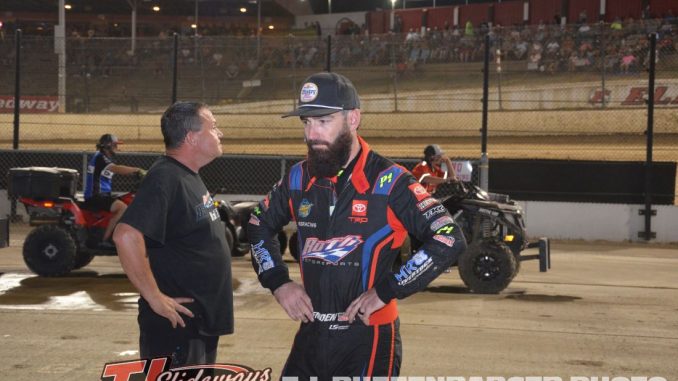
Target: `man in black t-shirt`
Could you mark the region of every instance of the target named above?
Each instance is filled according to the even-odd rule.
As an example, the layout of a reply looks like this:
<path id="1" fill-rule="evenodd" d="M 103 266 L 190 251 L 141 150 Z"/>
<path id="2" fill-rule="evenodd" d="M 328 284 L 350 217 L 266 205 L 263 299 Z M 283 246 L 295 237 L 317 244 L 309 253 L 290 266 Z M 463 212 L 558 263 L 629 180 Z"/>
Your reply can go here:
<path id="1" fill-rule="evenodd" d="M 215 362 L 219 335 L 233 333 L 233 313 L 230 254 L 225 238 L 225 229 L 210 195 L 198 173 L 199 169 L 222 154 L 220 139 L 223 134 L 217 129 L 214 117 L 205 105 L 198 103 L 177 102 L 166 110 L 161 119 L 161 126 L 167 152 L 154 163 L 140 187 L 134 201 L 127 209 L 114 233 L 114 239 L 122 266 L 141 296 L 139 303 L 140 355 L 144 358 L 172 356 L 172 366 L 194 364 L 210 364 Z"/>

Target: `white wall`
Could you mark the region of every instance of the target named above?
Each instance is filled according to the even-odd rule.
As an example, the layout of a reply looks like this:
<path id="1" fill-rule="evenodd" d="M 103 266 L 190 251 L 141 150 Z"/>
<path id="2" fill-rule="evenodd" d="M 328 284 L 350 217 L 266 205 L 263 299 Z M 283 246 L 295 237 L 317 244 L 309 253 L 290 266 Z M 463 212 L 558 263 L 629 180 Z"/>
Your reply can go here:
<path id="1" fill-rule="evenodd" d="M 644 205 L 581 203 L 558 202 L 518 201 L 524 210 L 527 230 L 530 237 L 538 237 L 543 236 L 555 239 L 571 239 L 621 241 L 644 241 L 638 237 L 638 232 L 644 231 L 644 216 L 639 215 L 639 210 L 644 209 Z M 654 205 L 653 209 L 657 210 L 657 215 L 652 218 L 652 231 L 656 232 L 656 238 L 650 242 L 678 242 L 678 207 L 670 205 Z"/>
<path id="2" fill-rule="evenodd" d="M 554 239 L 571 239 L 617 241 L 644 241 L 638 237 L 638 232 L 644 231 L 644 216 L 639 215 L 639 210 L 644 209 L 644 205 L 553 202 L 531 201 L 517 201 L 524 211 L 527 232 L 530 237 L 548 237 Z M 656 238 L 650 242 L 667 243 L 678 243 L 678 206 L 666 205 L 654 205 L 653 209 L 657 210 L 657 215 L 652 218 L 652 231 L 656 232 Z M 10 203 L 8 199 L 6 190 L 0 190 L 0 216 L 10 215 Z M 254 200 L 259 200 L 262 196 L 246 195 L 219 195 L 218 199 L 227 199 L 231 201 Z M 28 221 L 24 206 L 18 202 L 17 207 L 17 213 L 23 217 L 24 221 Z"/>

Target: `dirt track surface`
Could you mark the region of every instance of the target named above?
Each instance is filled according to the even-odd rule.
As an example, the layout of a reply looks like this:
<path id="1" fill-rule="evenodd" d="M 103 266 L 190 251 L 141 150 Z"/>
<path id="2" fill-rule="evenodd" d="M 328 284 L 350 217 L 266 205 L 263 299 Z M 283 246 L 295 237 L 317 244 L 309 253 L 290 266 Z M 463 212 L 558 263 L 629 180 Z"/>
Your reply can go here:
<path id="1" fill-rule="evenodd" d="M 402 375 L 419 376 L 503 377 L 556 376 L 568 381 L 570 376 L 607 377 L 657 376 L 674 381 L 678 373 L 678 277 L 678 246 L 569 242 L 553 242 L 553 267 L 549 273 L 538 273 L 536 262 L 524 262 L 520 273 L 507 290 L 498 295 L 475 295 L 467 293 L 455 270 L 434 281 L 427 290 L 400 302 L 401 329 L 404 345 Z M 12 225 L 11 248 L 0 248 L 0 375 L 15 381 L 44 380 L 99 380 L 104 363 L 137 359 L 136 293 L 122 272 L 116 257 L 97 257 L 91 265 L 64 278 L 38 278 L 29 273 L 21 259 L 21 245 L 28 228 Z M 233 260 L 235 296 L 236 334 L 220 339 L 218 362 L 247 365 L 256 369 L 272 367 L 274 380 L 278 378 L 298 325 L 288 319 L 269 293 L 259 287 L 248 256 Z M 298 267 L 289 261 L 292 277 L 299 279 Z"/>
<path id="2" fill-rule="evenodd" d="M 583 160 L 644 161 L 646 156 L 645 136 L 531 136 L 489 136 L 488 141 L 488 154 L 490 158 L 533 158 Z M 458 137 L 421 138 L 381 137 L 365 138 L 372 148 L 387 156 L 397 158 L 417 158 L 422 156 L 423 149 L 427 144 L 438 143 L 451 157 L 476 158 L 480 156 L 481 145 L 480 138 Z M 221 139 L 224 154 L 278 155 L 306 155 L 301 133 L 298 139 L 280 139 L 274 140 L 252 139 Z M 20 149 L 48 150 L 93 151 L 92 141 L 73 140 L 56 142 L 52 140 L 37 140 L 21 144 Z M 655 139 L 653 159 L 657 161 L 678 161 L 678 135 L 659 136 Z M 163 141 L 156 140 L 127 140 L 121 149 L 127 152 L 164 152 Z M 11 148 L 11 142 L 0 142 L 0 148 Z"/>

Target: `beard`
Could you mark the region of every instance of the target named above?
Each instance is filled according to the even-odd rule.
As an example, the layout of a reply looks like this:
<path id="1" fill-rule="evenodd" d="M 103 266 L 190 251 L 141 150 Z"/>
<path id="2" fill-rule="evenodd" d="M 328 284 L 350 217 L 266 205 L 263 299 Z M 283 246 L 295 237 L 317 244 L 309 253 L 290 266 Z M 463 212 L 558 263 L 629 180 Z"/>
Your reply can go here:
<path id="1" fill-rule="evenodd" d="M 352 145 L 352 136 L 347 123 L 344 123 L 344 127 L 333 143 L 320 140 L 307 140 L 308 154 L 308 167 L 310 175 L 319 178 L 330 178 L 336 176 L 339 171 L 347 162 L 350 156 Z M 315 145 L 325 145 L 325 149 L 312 148 Z"/>

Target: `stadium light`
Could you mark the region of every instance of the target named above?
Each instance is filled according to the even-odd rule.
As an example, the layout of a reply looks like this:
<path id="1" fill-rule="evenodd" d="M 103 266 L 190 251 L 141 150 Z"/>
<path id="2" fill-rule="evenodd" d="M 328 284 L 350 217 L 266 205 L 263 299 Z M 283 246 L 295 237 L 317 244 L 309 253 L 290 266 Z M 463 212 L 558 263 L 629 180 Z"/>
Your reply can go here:
<path id="1" fill-rule="evenodd" d="M 390 14 L 390 27 L 391 31 L 395 31 L 394 25 L 395 19 L 395 6 L 396 0 L 390 0 L 392 6 Z"/>
<path id="2" fill-rule="evenodd" d="M 160 7 L 156 5 L 152 7 L 152 9 L 153 11 L 158 12 L 160 11 Z"/>
<path id="3" fill-rule="evenodd" d="M 247 11 L 248 10 L 244 7 L 241 7 L 240 10 L 241 13 L 246 13 Z"/>
<path id="4" fill-rule="evenodd" d="M 72 9 L 72 5 L 70 4 L 65 4 L 64 7 L 65 9 L 70 10 Z"/>

